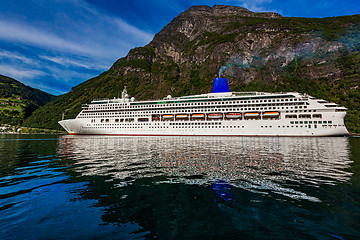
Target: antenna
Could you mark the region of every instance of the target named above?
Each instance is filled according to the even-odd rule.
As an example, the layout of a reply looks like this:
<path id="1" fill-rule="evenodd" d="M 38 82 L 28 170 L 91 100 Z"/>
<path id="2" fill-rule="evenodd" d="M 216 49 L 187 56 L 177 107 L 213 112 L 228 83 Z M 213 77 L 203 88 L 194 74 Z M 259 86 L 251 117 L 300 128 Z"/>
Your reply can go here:
<path id="1" fill-rule="evenodd" d="M 127 93 L 126 86 L 124 86 L 124 90 L 122 92 L 122 99 L 124 99 L 128 97 Z"/>

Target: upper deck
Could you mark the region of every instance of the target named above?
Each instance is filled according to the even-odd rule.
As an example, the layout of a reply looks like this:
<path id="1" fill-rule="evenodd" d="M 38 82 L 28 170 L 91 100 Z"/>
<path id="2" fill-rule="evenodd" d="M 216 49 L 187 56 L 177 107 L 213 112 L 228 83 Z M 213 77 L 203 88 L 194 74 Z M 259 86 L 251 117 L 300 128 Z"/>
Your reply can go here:
<path id="1" fill-rule="evenodd" d="M 130 97 L 127 93 L 126 86 L 122 93 L 121 98 L 105 99 L 95 99 L 89 104 L 83 104 L 83 110 L 87 112 L 90 111 L 94 112 L 98 111 L 121 110 L 127 111 L 136 110 L 164 110 L 166 109 L 181 110 L 189 109 L 202 111 L 204 107 L 211 108 L 231 108 L 240 107 L 253 110 L 263 110 L 274 109 L 272 110 L 293 109 L 289 106 L 302 105 L 317 108 L 317 109 L 338 108 L 343 111 L 346 109 L 334 103 L 329 103 L 324 100 L 315 98 L 306 94 L 295 92 L 277 92 L 273 93 L 252 91 L 253 92 L 230 92 L 225 78 L 215 78 L 213 93 L 192 95 L 177 97 L 173 97 L 169 95 L 163 99 L 153 100 L 137 101 L 134 97 Z"/>
<path id="2" fill-rule="evenodd" d="M 103 99 L 95 99 L 89 104 L 116 104 L 139 105 L 156 104 L 179 103 L 202 102 L 227 101 L 246 100 L 266 99 L 289 98 L 293 98 L 298 97 L 305 98 L 309 97 L 306 95 L 302 95 L 298 93 L 294 92 L 279 93 L 257 92 L 231 92 L 227 93 L 212 93 L 197 95 L 193 95 L 178 97 L 173 97 L 169 96 L 163 99 L 155 100 L 137 101 L 133 98 L 125 98 Z"/>

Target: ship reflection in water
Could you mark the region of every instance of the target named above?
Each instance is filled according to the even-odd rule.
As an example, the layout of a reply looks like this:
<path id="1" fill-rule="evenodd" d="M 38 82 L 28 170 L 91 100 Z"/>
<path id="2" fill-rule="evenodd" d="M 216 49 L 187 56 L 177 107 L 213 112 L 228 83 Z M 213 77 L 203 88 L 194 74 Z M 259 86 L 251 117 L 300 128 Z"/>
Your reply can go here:
<path id="1" fill-rule="evenodd" d="M 305 200 L 313 202 L 323 202 L 317 191 L 308 191 L 303 189 L 314 189 L 347 181 L 351 178 L 352 173 L 347 171 L 350 166 L 348 138 L 267 138 L 245 137 L 241 138 L 217 137 L 123 137 L 88 136 L 64 136 L 59 141 L 59 150 L 61 155 L 74 160 L 73 170 L 82 176 L 103 176 L 114 182 L 114 187 L 121 187 L 130 185 L 140 179 L 147 178 L 151 179 L 152 184 L 178 184 L 208 186 L 225 201 L 232 201 L 235 196 L 232 189 L 239 189 L 263 196 L 269 194 L 281 196 L 286 199 L 292 199 Z"/>

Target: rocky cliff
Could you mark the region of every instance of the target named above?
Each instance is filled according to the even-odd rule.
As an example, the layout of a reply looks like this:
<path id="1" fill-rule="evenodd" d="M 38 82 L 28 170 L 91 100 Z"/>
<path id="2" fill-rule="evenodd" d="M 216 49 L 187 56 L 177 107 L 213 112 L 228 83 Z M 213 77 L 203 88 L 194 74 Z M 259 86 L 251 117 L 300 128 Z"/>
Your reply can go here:
<path id="1" fill-rule="evenodd" d="M 340 103 L 349 107 L 347 126 L 352 132 L 360 132 L 359 114 L 360 104 L 359 86 L 360 82 L 360 15 L 326 18 L 296 18 L 284 17 L 275 13 L 254 13 L 244 8 L 228 6 L 195 6 L 182 13 L 161 30 L 147 46 L 132 49 L 127 56 L 116 61 L 108 71 L 75 87 L 68 93 L 37 111 L 27 120 L 27 124 L 38 127 L 57 127 L 56 121 L 60 119 L 61 113 L 65 111 L 69 117 L 74 117 L 80 109 L 79 105 L 98 97 L 116 97 L 126 85 L 130 94 L 139 100 L 161 98 L 169 94 L 175 96 L 211 92 L 214 77 L 220 74 L 229 80 L 230 90 L 235 91 L 249 90 L 266 91 L 299 91 Z"/>

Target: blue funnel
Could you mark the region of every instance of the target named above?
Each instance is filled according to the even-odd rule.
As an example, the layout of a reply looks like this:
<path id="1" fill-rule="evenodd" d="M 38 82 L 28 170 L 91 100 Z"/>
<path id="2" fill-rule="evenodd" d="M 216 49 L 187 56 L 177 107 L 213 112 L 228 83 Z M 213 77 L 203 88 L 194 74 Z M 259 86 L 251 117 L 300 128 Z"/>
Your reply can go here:
<path id="1" fill-rule="evenodd" d="M 213 92 L 211 93 L 219 93 L 226 92 L 230 92 L 227 80 L 228 79 L 224 78 L 217 77 L 216 79 L 215 77 L 213 88 Z"/>

